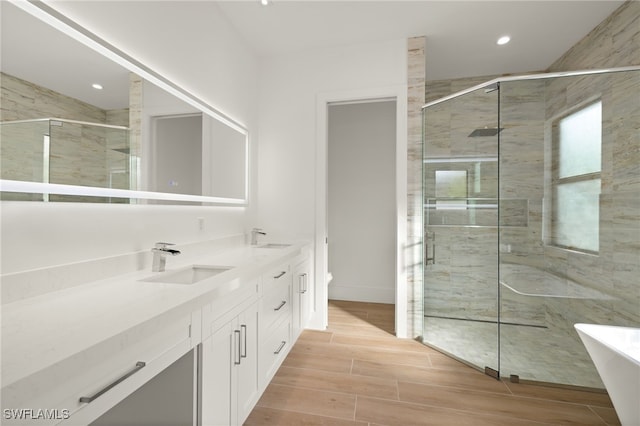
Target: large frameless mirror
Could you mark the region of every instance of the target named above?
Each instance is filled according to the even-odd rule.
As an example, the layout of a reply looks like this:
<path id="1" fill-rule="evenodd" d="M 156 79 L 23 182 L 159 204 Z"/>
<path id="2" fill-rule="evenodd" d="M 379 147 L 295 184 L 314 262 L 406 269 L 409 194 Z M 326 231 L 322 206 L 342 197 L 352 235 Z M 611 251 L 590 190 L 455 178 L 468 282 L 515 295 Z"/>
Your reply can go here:
<path id="1" fill-rule="evenodd" d="M 125 55 L 40 2 L 1 2 L 2 35 L 0 139 L 2 200 L 112 202 L 189 202 L 243 205 L 247 202 L 248 184 L 248 133 L 245 128 Z"/>

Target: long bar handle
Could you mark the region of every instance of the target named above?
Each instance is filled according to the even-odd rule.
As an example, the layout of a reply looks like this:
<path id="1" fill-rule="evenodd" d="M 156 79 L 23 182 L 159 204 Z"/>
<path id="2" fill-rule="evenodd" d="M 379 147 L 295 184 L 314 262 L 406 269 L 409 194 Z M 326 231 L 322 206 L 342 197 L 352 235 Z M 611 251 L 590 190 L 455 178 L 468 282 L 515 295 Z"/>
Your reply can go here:
<path id="1" fill-rule="evenodd" d="M 280 345 L 276 351 L 274 351 L 275 356 L 276 355 L 280 353 L 286 344 L 286 341 L 282 341 Z"/>
<path id="2" fill-rule="evenodd" d="M 286 273 L 286 271 L 281 271 L 279 274 L 273 277 L 274 279 L 278 279 L 285 275 Z"/>
<path id="3" fill-rule="evenodd" d="M 302 273 L 304 274 L 299 275 L 299 292 L 303 294 L 306 293 L 307 289 L 306 282 L 306 273 Z"/>
<path id="4" fill-rule="evenodd" d="M 95 394 L 91 396 L 87 397 L 80 397 L 79 400 L 80 403 L 90 403 L 111 389 L 131 376 L 139 371 L 144 367 L 145 367 L 146 363 L 141 361 L 138 361 L 133 369 L 122 376 L 99 391 Z"/>
<path id="5" fill-rule="evenodd" d="M 244 346 L 241 351 L 241 358 L 246 358 L 247 356 L 247 327 L 245 324 L 241 325 L 241 334 L 243 337 L 242 342 L 243 340 L 244 345 L 242 346 Z"/>
<path id="6" fill-rule="evenodd" d="M 234 359 L 234 364 L 236 365 L 240 365 L 241 363 L 241 340 L 240 336 L 241 334 L 240 330 L 234 330 L 234 338 L 236 339 L 237 345 L 237 349 L 236 354 L 237 359 L 238 360 Z"/>
<path id="7" fill-rule="evenodd" d="M 426 232 L 425 257 L 425 264 L 427 265 L 431 264 L 431 265 L 435 264 L 436 256 L 436 248 L 435 235 L 435 231 L 433 232 Z M 429 257 L 429 247 L 431 247 L 431 257 Z"/>
<path id="8" fill-rule="evenodd" d="M 274 308 L 274 311 L 278 311 L 284 307 L 286 303 L 286 301 L 282 301 L 280 305 L 276 308 Z"/>

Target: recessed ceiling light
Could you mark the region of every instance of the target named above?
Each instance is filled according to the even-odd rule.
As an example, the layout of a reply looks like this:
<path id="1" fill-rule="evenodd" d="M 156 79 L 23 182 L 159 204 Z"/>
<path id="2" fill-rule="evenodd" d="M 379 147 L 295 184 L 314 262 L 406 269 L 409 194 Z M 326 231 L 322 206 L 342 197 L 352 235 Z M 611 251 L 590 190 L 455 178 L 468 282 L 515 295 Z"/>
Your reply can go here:
<path id="1" fill-rule="evenodd" d="M 499 38 L 496 43 L 499 45 L 504 45 L 510 42 L 510 37 L 506 35 Z"/>
<path id="2" fill-rule="evenodd" d="M 103 86 L 97 83 L 93 83 L 95 84 L 92 84 L 92 87 L 97 90 L 102 90 L 103 88 Z"/>
<path id="3" fill-rule="evenodd" d="M 270 5 L 268 4 L 270 3 L 269 0 L 261 0 L 261 4 L 264 6 Z"/>

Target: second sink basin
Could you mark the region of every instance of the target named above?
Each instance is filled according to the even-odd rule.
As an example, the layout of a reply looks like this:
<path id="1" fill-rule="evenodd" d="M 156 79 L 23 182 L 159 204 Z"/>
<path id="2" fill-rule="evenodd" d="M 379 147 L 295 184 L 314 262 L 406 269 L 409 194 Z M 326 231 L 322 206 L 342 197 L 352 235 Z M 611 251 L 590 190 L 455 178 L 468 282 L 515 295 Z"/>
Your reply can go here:
<path id="1" fill-rule="evenodd" d="M 160 273 L 154 276 L 141 280 L 148 282 L 156 282 L 174 284 L 193 284 L 209 278 L 226 271 L 232 269 L 232 267 L 220 266 L 198 265 L 193 265 L 189 267 L 175 271 Z"/>

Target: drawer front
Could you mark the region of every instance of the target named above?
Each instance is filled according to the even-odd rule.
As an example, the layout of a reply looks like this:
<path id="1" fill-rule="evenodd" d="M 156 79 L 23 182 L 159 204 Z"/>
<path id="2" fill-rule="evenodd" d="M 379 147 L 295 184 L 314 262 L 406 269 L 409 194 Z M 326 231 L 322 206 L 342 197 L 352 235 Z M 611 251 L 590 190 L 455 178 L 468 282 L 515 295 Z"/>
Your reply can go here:
<path id="1" fill-rule="evenodd" d="M 275 323 L 285 316 L 290 317 L 292 308 L 291 299 L 291 288 L 287 281 L 278 282 L 278 286 L 271 289 L 270 293 L 265 295 L 261 300 L 260 309 L 260 330 L 263 335 L 269 334 L 268 330 L 272 328 Z"/>
<path id="2" fill-rule="evenodd" d="M 281 286 L 283 282 L 289 284 L 291 283 L 291 278 L 290 267 L 288 263 L 280 266 L 271 270 L 267 273 L 262 276 L 262 296 L 268 296 L 274 288 Z"/>
<path id="3" fill-rule="evenodd" d="M 46 420 L 41 418 L 29 421 L 6 418 L 4 424 L 57 424 L 63 419 L 74 425 L 78 418 L 96 418 L 151 378 L 149 373 L 155 369 L 154 360 L 167 358 L 166 354 L 177 357 L 187 352 L 191 348 L 190 335 L 191 313 L 190 315 L 150 321 L 120 335 L 115 336 L 48 368 L 3 388 L 2 409 L 28 409 L 39 408 L 51 410 L 47 415 L 54 418 Z"/>
<path id="4" fill-rule="evenodd" d="M 290 319 L 286 319 L 279 323 L 269 336 L 260 344 L 259 370 L 260 386 L 264 388 L 268 385 L 291 348 L 291 323 Z"/>

